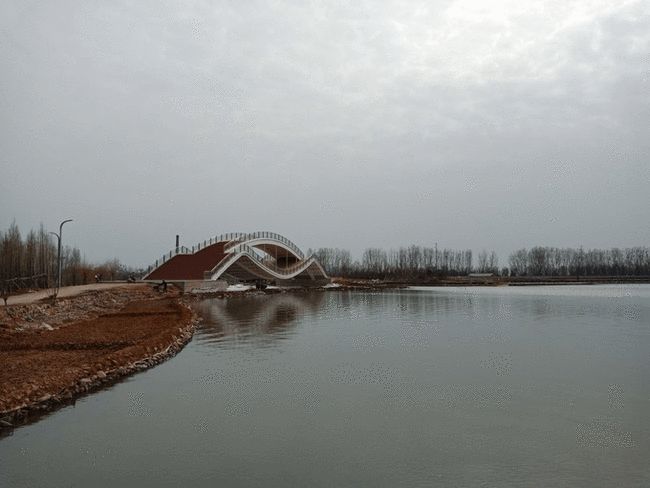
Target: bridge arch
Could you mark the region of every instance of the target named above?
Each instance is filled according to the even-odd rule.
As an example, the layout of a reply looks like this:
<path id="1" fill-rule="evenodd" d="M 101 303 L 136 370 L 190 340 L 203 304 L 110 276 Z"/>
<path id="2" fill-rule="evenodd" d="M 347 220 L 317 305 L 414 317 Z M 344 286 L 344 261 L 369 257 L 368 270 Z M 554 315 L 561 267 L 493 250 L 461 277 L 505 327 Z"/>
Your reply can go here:
<path id="1" fill-rule="evenodd" d="M 204 280 L 252 281 L 261 279 L 280 283 L 301 282 L 309 284 L 328 282 L 330 278 L 314 256 L 305 256 L 298 246 L 284 236 L 273 232 L 261 231 L 262 232 L 222 234 L 190 248 L 180 247 L 167 253 L 151 267 L 143 279 L 177 281 Z"/>

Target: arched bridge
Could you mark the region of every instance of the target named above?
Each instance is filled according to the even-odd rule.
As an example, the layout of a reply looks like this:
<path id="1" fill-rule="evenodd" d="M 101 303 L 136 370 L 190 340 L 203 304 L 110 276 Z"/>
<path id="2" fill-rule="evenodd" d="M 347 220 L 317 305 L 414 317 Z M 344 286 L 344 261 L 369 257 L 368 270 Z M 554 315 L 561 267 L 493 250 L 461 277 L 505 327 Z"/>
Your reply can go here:
<path id="1" fill-rule="evenodd" d="M 307 256 L 290 240 L 276 233 L 264 232 L 222 234 L 191 247 L 179 247 L 167 253 L 152 265 L 143 279 L 150 280 L 184 281 L 225 279 L 229 281 L 250 281 L 260 279 L 288 284 L 292 283 L 317 284 L 330 281 L 328 276 L 313 255 Z"/>

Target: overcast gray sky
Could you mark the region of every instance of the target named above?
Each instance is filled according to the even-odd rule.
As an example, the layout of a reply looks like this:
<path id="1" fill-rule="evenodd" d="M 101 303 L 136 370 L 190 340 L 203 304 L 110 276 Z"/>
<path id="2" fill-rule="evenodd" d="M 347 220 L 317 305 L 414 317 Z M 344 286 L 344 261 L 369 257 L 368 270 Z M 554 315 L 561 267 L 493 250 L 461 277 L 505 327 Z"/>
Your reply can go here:
<path id="1" fill-rule="evenodd" d="M 302 247 L 345 247 L 358 254 L 367 246 L 394 247 L 412 243 L 498 251 L 503 260 L 512 249 L 536 245 L 600 247 L 650 245 L 650 3 L 646 0 L 550 0 L 310 1 L 238 1 L 38 2 L 6 0 L 0 3 L 0 228 L 5 230 L 14 218 L 23 232 L 43 222 L 52 231 L 63 218 L 75 218 L 64 230 L 65 242 L 78 246 L 91 262 L 116 257 L 130 265 L 146 265 L 172 247 L 175 233 L 188 245 L 221 232 L 267 230 L 283 233 Z"/>

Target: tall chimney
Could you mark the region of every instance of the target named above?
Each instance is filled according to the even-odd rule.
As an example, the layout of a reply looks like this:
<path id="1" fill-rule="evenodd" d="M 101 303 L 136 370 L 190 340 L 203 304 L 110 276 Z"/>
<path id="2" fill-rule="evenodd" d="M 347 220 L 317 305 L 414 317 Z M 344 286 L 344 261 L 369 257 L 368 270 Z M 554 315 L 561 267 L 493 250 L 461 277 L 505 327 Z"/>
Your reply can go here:
<path id="1" fill-rule="evenodd" d="M 175 246 L 178 253 L 179 247 L 179 235 L 176 235 L 176 246 Z"/>

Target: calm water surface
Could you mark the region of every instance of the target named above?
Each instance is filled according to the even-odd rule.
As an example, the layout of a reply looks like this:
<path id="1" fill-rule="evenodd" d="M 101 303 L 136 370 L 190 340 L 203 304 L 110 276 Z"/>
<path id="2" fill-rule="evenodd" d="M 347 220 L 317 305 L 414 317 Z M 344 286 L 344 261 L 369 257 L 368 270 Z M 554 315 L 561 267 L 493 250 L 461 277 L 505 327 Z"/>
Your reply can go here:
<path id="1" fill-rule="evenodd" d="M 650 285 L 509 288 L 420 288 L 383 292 L 321 292 L 204 300 L 196 306 L 206 319 L 194 339 L 176 358 L 79 402 L 0 440 L 0 487 L 35 486 L 387 486 L 626 486 L 650 486 Z"/>

